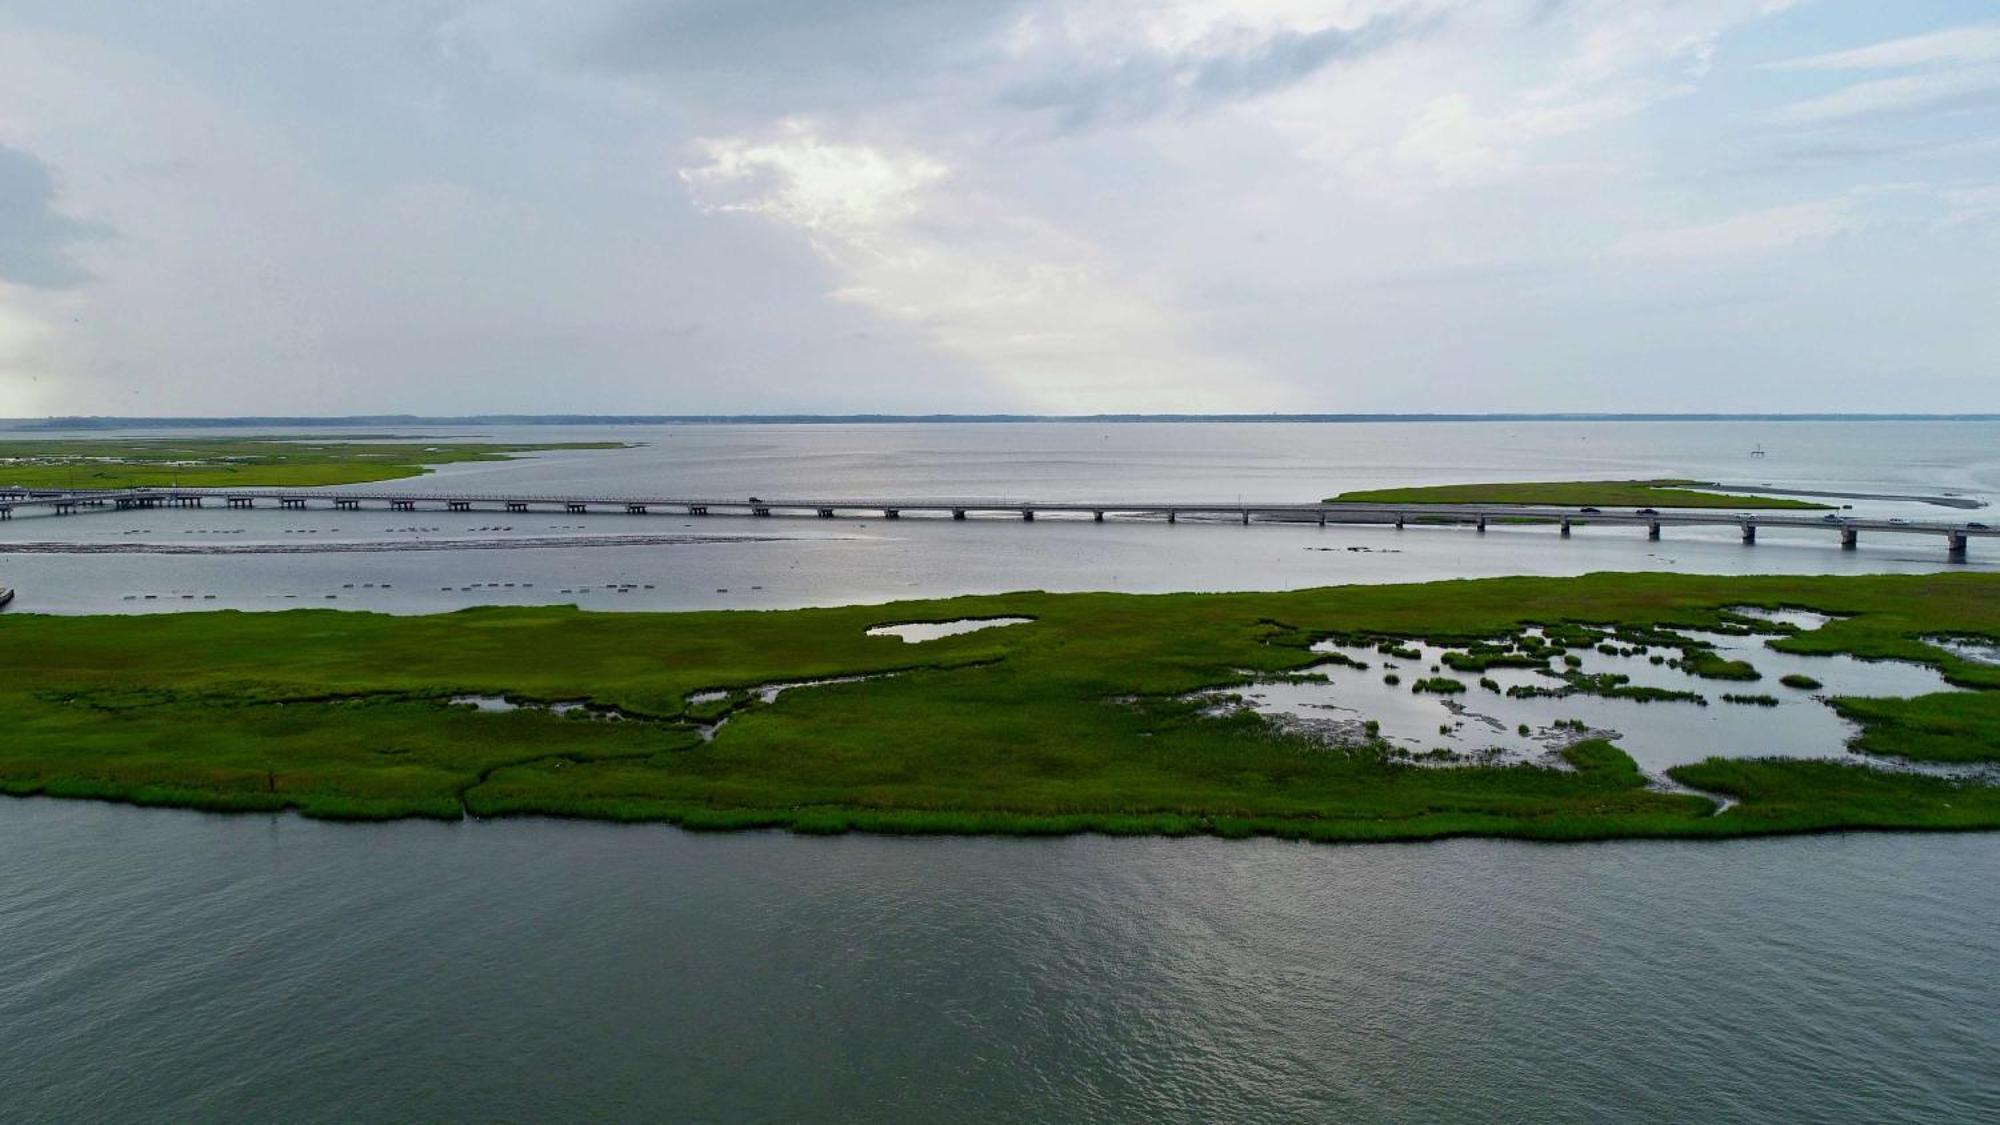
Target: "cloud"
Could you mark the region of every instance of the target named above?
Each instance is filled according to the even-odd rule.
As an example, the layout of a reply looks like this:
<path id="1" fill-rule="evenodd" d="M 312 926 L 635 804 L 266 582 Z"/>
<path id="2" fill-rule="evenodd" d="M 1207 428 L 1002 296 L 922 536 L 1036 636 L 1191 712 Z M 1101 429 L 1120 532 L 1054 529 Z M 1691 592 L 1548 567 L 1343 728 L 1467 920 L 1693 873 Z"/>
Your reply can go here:
<path id="1" fill-rule="evenodd" d="M 1899 113 L 1928 113 L 2000 103 L 2000 65 L 1966 68 L 1878 79 L 1857 83 L 1823 96 L 1793 102 L 1769 113 L 1765 120 L 1783 125 L 1820 125 L 1861 117 Z"/>
<path id="2" fill-rule="evenodd" d="M 1665 260 L 1694 260 L 1762 254 L 1778 250 L 1821 244 L 1843 233 L 1859 229 L 1862 224 L 1852 200 L 1844 198 L 1792 204 L 1751 212 L 1704 224 L 1634 232 L 1621 237 L 1612 248 L 1618 255 Z"/>
<path id="3" fill-rule="evenodd" d="M 1830 93 L 1789 103 L 1766 115 L 1768 122 L 1785 125 L 1819 126 L 1855 118 L 1895 114 L 1934 113 L 2000 102 L 2000 23 L 1982 23 L 1886 41 L 1862 47 L 1766 63 L 1768 69 L 1817 72 L 1894 71 L 1915 72 L 1857 82 Z"/>
<path id="4" fill-rule="evenodd" d="M 1823 71 L 1901 69 L 1940 64 L 1966 64 L 2000 61 L 2000 23 L 1983 23 L 1891 40 L 1863 47 L 1779 61 L 1765 64 L 1769 69 Z"/>
<path id="5" fill-rule="evenodd" d="M 70 249 L 76 242 L 101 233 L 100 228 L 75 221 L 53 210 L 54 184 L 45 166 L 28 153 L 0 146 L 0 280 L 45 289 L 72 287 L 88 279 L 90 275 L 70 257 Z"/>
<path id="6" fill-rule="evenodd" d="M 1016 213 L 953 186 L 948 168 L 926 155 L 876 145 L 828 140 L 811 124 L 792 121 L 770 137 L 709 139 L 699 146 L 705 160 L 680 172 L 700 205 L 714 212 L 756 215 L 800 232 L 835 270 L 840 284 L 829 295 L 920 331 L 934 346 L 975 366 L 1029 409 L 1052 412 L 1152 409 L 1194 410 L 1278 408 L 1285 398 L 1249 363 L 1205 350 L 1187 336 L 1185 312 L 1117 275 L 1097 249 L 1031 216 Z"/>
<path id="7" fill-rule="evenodd" d="M 1103 121 L 1129 121 L 1169 112 L 1192 112 L 1218 104 L 1262 95 L 1301 82 L 1336 60 L 1360 58 L 1419 34 L 1419 24 L 1399 16 L 1380 15 L 1355 25 L 1253 27 L 1236 22 L 1207 27 L 1178 43 L 1143 22 L 1119 25 L 1100 41 L 1066 24 L 1056 31 L 1032 24 L 1016 31 L 1015 54 L 1033 76 L 1012 81 L 998 94 L 1001 104 L 1023 109 L 1056 111 L 1063 126 L 1072 128 Z"/>

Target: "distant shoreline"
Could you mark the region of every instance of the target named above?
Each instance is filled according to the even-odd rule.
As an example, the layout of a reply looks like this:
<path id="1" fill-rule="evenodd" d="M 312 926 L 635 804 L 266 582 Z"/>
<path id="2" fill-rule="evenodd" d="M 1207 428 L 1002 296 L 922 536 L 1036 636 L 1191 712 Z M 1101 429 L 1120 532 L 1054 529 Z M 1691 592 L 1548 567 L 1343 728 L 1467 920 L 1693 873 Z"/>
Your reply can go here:
<path id="1" fill-rule="evenodd" d="M 1919 414 L 1911 413 L 1299 413 L 1291 414 L 1105 414 L 1083 415 L 986 414 L 770 414 L 580 415 L 505 414 L 457 416 L 387 415 L 192 417 L 56 417 L 0 420 L 0 430 L 41 431 L 262 427 L 570 425 L 834 425 L 843 424 L 1184 423 L 1374 423 L 1475 422 L 1989 422 L 2000 421 L 2000 413 Z"/>

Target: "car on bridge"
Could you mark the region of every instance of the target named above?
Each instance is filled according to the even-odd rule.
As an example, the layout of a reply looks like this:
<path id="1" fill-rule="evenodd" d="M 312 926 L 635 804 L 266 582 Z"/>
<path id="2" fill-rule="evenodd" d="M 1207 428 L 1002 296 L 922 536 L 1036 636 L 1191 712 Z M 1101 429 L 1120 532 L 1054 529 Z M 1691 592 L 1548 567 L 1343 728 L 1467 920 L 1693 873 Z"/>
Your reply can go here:
<path id="1" fill-rule="evenodd" d="M 1660 514 L 1656 509 L 1648 508 L 1642 508 L 1637 510 L 1636 514 L 1645 515 L 1656 515 Z"/>
<path id="2" fill-rule="evenodd" d="M 1601 508 L 1586 506 L 1579 509 L 1580 513 L 1589 514 L 1601 514 Z"/>
<path id="3" fill-rule="evenodd" d="M 1968 530 L 1990 530 L 1989 525 L 1981 522 L 1969 522 L 1965 525 Z"/>

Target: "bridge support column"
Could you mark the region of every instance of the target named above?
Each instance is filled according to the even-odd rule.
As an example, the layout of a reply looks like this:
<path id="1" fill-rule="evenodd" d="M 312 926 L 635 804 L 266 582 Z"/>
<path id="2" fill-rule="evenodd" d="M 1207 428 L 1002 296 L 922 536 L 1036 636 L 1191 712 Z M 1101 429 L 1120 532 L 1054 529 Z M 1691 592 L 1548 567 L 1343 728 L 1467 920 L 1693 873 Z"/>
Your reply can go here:
<path id="1" fill-rule="evenodd" d="M 883 519 L 900 519 L 900 513 L 898 509 L 891 508 L 883 509 Z"/>
<path id="2" fill-rule="evenodd" d="M 707 507 L 703 505 L 690 505 L 688 509 L 689 516 L 707 516 L 709 513 Z"/>
<path id="3" fill-rule="evenodd" d="M 506 503 L 506 510 L 510 513 L 527 513 L 529 509 L 528 503 L 517 501 L 511 501 Z"/>
<path id="4" fill-rule="evenodd" d="M 1967 556 L 1968 536 L 1962 532 L 1955 531 L 1947 533 L 1947 540 L 1948 556 L 1950 560 L 1960 562 L 1966 561 Z"/>
<path id="5" fill-rule="evenodd" d="M 641 503 L 628 503 L 625 507 L 625 511 L 629 514 L 642 515 L 648 514 L 648 506 Z"/>
<path id="6" fill-rule="evenodd" d="M 1093 518 L 1094 522 L 1100 523 L 1104 522 L 1105 516 L 1105 512 L 1102 510 L 1093 510 Z"/>
<path id="7" fill-rule="evenodd" d="M 759 517 L 769 517 L 772 513 L 771 509 L 767 506 L 753 506 L 751 510 L 753 515 Z"/>
<path id="8" fill-rule="evenodd" d="M 455 500 L 447 501 L 447 509 L 452 512 L 465 512 L 470 511 L 471 505 L 469 501 Z"/>
<path id="9" fill-rule="evenodd" d="M 1756 524 L 1747 522 L 1742 525 L 1741 533 L 1742 541 L 1747 544 L 1754 544 L 1756 540 Z"/>
<path id="10" fill-rule="evenodd" d="M 13 510 L 11 506 L 0 506 L 0 520 L 11 520 L 13 514 Z"/>
<path id="11" fill-rule="evenodd" d="M 1318 520 L 1318 526 L 1324 528 L 1327 524 L 1327 513 L 1323 509 L 1317 512 Z"/>
<path id="12" fill-rule="evenodd" d="M 1846 549 L 1856 549 L 1858 545 L 1858 530 L 1853 528 L 1843 528 L 1841 534 L 1841 548 Z"/>
<path id="13" fill-rule="evenodd" d="M 574 514 L 584 514 L 588 512 L 588 505 L 584 503 L 569 502 L 565 504 L 565 509 L 567 513 Z"/>
<path id="14" fill-rule="evenodd" d="M 1246 509 L 1241 512 L 1241 523 L 1246 526 L 1250 523 L 1250 512 Z"/>
<path id="15" fill-rule="evenodd" d="M 1572 524 L 1570 519 L 1566 517 L 1560 521 L 1560 537 L 1567 538 L 1571 537 L 1572 531 Z"/>
<path id="16" fill-rule="evenodd" d="M 1030 508 L 1028 509 L 1023 509 L 1021 513 L 1024 522 L 1033 522 L 1035 519 L 1035 511 Z"/>
<path id="17" fill-rule="evenodd" d="M 819 518 L 830 519 L 835 518 L 835 510 L 831 508 L 820 508 L 816 511 Z M 954 518 L 963 518 L 961 514 Z"/>
<path id="18" fill-rule="evenodd" d="M 1399 512 L 1396 516 L 1395 521 L 1395 527 L 1399 530 L 1405 529 L 1406 519 L 1406 513 Z"/>
<path id="19" fill-rule="evenodd" d="M 414 501 L 406 500 L 391 500 L 390 506 L 393 511 L 400 511 L 409 512 L 415 510 L 415 506 Z"/>
<path id="20" fill-rule="evenodd" d="M 1484 534 L 1487 530 L 1488 519 L 1483 515 L 1477 518 L 1476 527 L 1477 532 Z"/>
<path id="21" fill-rule="evenodd" d="M 358 499 L 348 498 L 335 499 L 335 507 L 339 510 L 347 510 L 351 511 L 359 509 L 360 503 Z"/>
<path id="22" fill-rule="evenodd" d="M 952 518 L 956 521 L 963 521 L 968 518 L 966 509 L 952 509 Z"/>
<path id="23" fill-rule="evenodd" d="M 1649 522 L 1648 529 L 1648 540 L 1659 540 L 1661 537 L 1661 524 L 1657 521 Z"/>
<path id="24" fill-rule="evenodd" d="M 289 497 L 280 498 L 281 507 L 286 509 L 303 510 L 306 506 L 306 502 L 303 498 Z"/>
<path id="25" fill-rule="evenodd" d="M 229 497 L 226 502 L 229 508 L 254 508 L 254 499 L 250 497 L 242 497 Z M 121 508 L 127 506 L 123 500 L 118 503 Z"/>
<path id="26" fill-rule="evenodd" d="M 1170 524 L 1177 524 L 1177 511 L 1173 510 L 1169 510 L 1167 513 L 1167 522 Z"/>

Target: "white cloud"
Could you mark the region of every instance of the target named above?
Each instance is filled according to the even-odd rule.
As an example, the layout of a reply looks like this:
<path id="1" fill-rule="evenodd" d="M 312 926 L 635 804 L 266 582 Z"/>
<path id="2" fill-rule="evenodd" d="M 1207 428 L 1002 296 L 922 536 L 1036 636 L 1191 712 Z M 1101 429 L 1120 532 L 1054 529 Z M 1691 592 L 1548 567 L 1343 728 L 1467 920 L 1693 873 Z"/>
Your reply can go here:
<path id="1" fill-rule="evenodd" d="M 1861 227 L 1853 200 L 1842 198 L 1793 204 L 1741 214 L 1713 222 L 1680 227 L 1632 232 L 1619 239 L 1612 249 L 1625 256 L 1670 260 L 1688 260 L 1752 255 L 1820 244 L 1841 234 Z"/>
<path id="2" fill-rule="evenodd" d="M 700 204 L 713 211 L 755 214 L 801 231 L 842 280 L 830 296 L 915 328 L 941 350 L 967 360 L 1035 411 L 1278 409 L 1286 397 L 1248 363 L 1206 351 L 1188 336 L 1185 313 L 1116 272 L 1096 248 L 1045 223 L 950 186 L 946 167 L 926 155 L 867 144 L 829 141 L 806 123 L 791 122 L 769 137 L 708 140 L 700 146 L 706 162 L 681 171 Z"/>
<path id="3" fill-rule="evenodd" d="M 1981 66 L 1877 79 L 1857 83 L 1825 95 L 1791 103 L 1769 113 L 1766 119 L 1776 124 L 1817 125 L 1876 114 L 1932 110 L 1979 100 L 2000 98 L 2000 66 Z"/>
<path id="4" fill-rule="evenodd" d="M 1910 68 L 1938 64 L 1965 64 L 2000 61 L 2000 24 L 1986 23 L 1960 27 L 1887 41 L 1863 47 L 1774 62 L 1766 65 L 1775 69 L 1831 71 Z"/>

